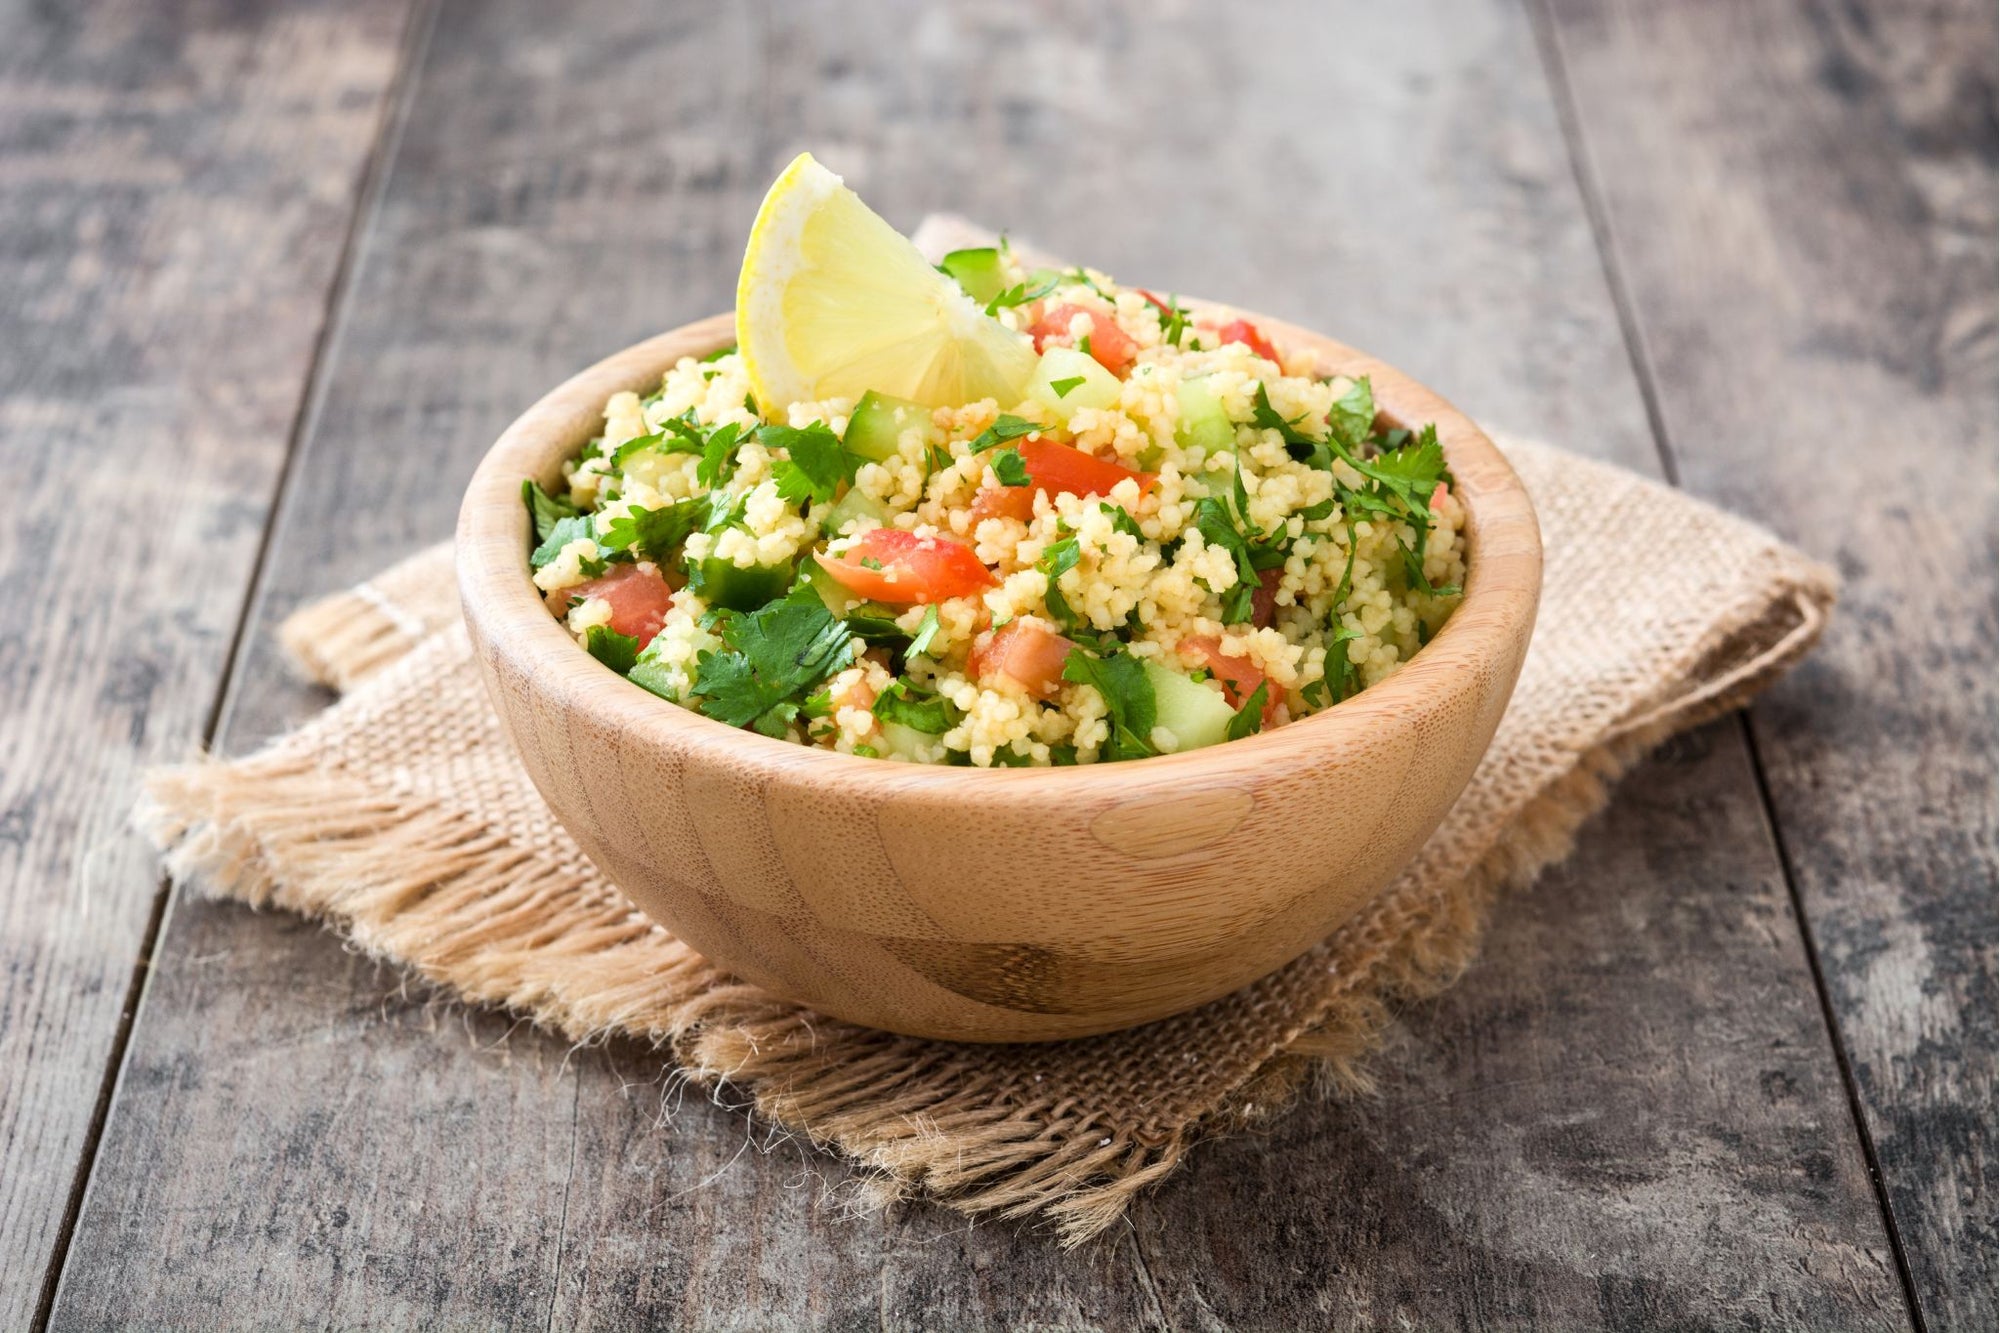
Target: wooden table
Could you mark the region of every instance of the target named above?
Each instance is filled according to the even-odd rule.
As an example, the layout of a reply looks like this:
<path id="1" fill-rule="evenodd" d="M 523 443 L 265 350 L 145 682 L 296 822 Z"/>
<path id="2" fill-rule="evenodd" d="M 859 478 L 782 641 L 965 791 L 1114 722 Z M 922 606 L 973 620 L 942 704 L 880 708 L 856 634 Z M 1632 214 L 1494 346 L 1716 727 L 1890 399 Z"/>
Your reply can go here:
<path id="1" fill-rule="evenodd" d="M 0 876 L 0 1327 L 834 1328 L 1992 1328 L 1995 1308 L 1995 31 L 1991 5 L 1770 0 L 1424 0 L 1417 4 L 790 6 L 500 0 L 34 4 L 0 3 L 0 446 L 20 495 L 0 531 Z M 809 145 L 897 223 L 953 207 L 1135 280 L 1218 294 L 1333 332 L 1420 374 L 1481 419 L 1655 474 L 1756 517 L 1843 570 L 1845 609 L 1815 658 L 1753 710 L 1679 740 L 1630 778 L 1564 868 L 1503 909 L 1481 962 L 1455 991 L 1399 1016 L 1375 1098 L 1299 1110 L 1265 1133 L 1210 1145 L 1101 1241 L 1064 1254 L 1041 1232 L 915 1205 L 854 1219 L 848 1170 L 675 1083 L 642 1049 L 581 1050 L 405 986 L 305 923 L 169 893 L 125 821 L 142 767 L 207 744 L 237 754 L 326 703 L 284 672 L 270 630 L 289 609 L 449 531 L 462 481 L 497 430 L 555 379 L 640 335 L 727 307 L 746 224 L 775 169 Z"/>

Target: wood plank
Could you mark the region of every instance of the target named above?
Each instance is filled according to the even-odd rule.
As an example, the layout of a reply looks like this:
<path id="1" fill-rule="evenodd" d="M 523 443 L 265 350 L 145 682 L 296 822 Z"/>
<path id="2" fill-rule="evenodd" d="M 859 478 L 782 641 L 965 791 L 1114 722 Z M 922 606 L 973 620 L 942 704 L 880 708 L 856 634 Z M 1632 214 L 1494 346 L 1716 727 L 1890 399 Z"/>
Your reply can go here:
<path id="1" fill-rule="evenodd" d="M 1995 980 L 1995 14 L 1992 5 L 1577 4 L 1556 0 L 1561 52 L 1674 452 L 1689 487 L 1765 519 L 1841 567 L 1846 605 L 1815 659 L 1753 713 L 1756 741 L 1916 1290 L 1931 1329 L 1991 1326 L 1996 1283 Z"/>
<path id="2" fill-rule="evenodd" d="M 1645 769 L 1569 878 L 1506 928 L 1475 989 L 1417 1013 L 1380 1103 L 1304 1113 L 1176 1178 L 1123 1229 L 1069 1256 L 1029 1229 L 964 1224 L 926 1205 L 879 1220 L 840 1218 L 850 1175 L 819 1157 L 744 1149 L 746 1122 L 691 1105 L 662 1127 L 657 1062 L 628 1049 L 580 1056 L 486 1014 L 444 1034 L 438 1012 L 287 920 L 183 901 L 170 921 L 57 1309 L 58 1328 L 108 1325 L 132 1288 L 184 1323 L 375 1324 L 998 1327 L 1369 1325 L 1391 1296 L 1422 1325 L 1478 1314 L 1496 1326 L 1555 1327 L 1593 1310 L 1706 1319 L 1765 1303 L 1847 1328 L 1900 1323 L 1892 1269 L 1738 732 L 1723 726 L 1681 758 Z M 328 373 L 329 402 L 301 457 L 258 624 L 450 526 L 459 486 L 488 440 L 546 383 L 642 333 L 726 306 L 743 230 L 772 171 L 809 143 L 899 223 L 953 206 L 1140 280 L 1154 275 L 1348 335 L 1424 376 L 1482 416 L 1643 467 L 1654 448 L 1525 19 L 1499 0 L 1442 0 L 1331 17 L 1318 5 L 1161 19 L 1136 5 L 1099 6 L 1053 25 L 997 6 L 905 7 L 821 17 L 686 5 L 673 16 L 609 0 L 566 6 L 448 4 L 357 286 L 354 323 Z M 239 750 L 315 705 L 260 655 L 234 703 L 227 744 Z M 1325 77 L 1330 49 L 1359 55 Z M 1738 1222 L 1753 1181 L 1757 1225 Z"/>
<path id="3" fill-rule="evenodd" d="M 308 373 L 400 35 L 402 0 L 341 4 L 217 6 L 105 0 L 85 6 L 0 4 L 0 453 L 14 493 L 0 535 L 0 569 L 13 611 L 0 633 L 0 1120 L 0 1328 L 28 1328 L 61 1238 L 160 893 L 153 854 L 125 828 L 141 766 L 184 755 L 208 727 Z"/>

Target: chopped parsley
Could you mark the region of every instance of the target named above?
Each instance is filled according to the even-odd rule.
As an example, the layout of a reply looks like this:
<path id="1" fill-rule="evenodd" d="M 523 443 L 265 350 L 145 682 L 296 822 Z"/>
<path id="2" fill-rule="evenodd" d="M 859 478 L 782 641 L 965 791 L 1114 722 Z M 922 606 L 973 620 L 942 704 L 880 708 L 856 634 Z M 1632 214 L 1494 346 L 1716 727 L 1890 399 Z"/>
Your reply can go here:
<path id="1" fill-rule="evenodd" d="M 1233 716 L 1226 730 L 1226 740 L 1236 740 L 1257 733 L 1262 728 L 1262 714 L 1267 700 L 1268 682 L 1261 682 Z"/>
<path id="2" fill-rule="evenodd" d="M 1189 323 L 1186 310 L 1179 303 L 1176 295 L 1170 294 L 1164 304 L 1155 303 L 1159 311 L 1162 342 L 1179 348 L 1189 329 Z"/>
<path id="3" fill-rule="evenodd" d="M 1251 620 L 1254 593 L 1260 585 L 1259 572 L 1250 543 L 1238 528 L 1223 501 L 1214 497 L 1204 497 L 1195 503 L 1195 526 L 1208 546 L 1221 548 L 1229 552 L 1236 566 L 1237 579 L 1223 595 L 1223 621 L 1228 625 Z"/>
<path id="4" fill-rule="evenodd" d="M 580 510 L 566 499 L 550 495 L 534 479 L 525 479 L 523 483 L 523 499 L 530 512 L 535 539 L 538 545 L 547 541 L 559 523 L 564 519 L 578 517 Z"/>
<path id="5" fill-rule="evenodd" d="M 1157 753 L 1150 739 L 1157 715 L 1157 703 L 1154 689 L 1140 660 L 1111 642 L 1103 642 L 1101 656 L 1080 648 L 1069 653 L 1064 665 L 1063 679 L 1093 686 L 1104 700 L 1111 730 L 1101 753 L 1106 760 L 1136 759 Z"/>
<path id="6" fill-rule="evenodd" d="M 1066 398 L 1067 394 L 1086 381 L 1084 376 L 1072 376 L 1049 381 L 1049 388 L 1060 398 Z"/>
<path id="7" fill-rule="evenodd" d="M 636 506 L 613 518 L 597 540 L 601 551 L 621 551 L 635 548 L 657 561 L 668 561 L 693 532 L 702 529 L 710 517 L 710 497 L 703 496 L 680 501 L 661 509 L 648 509 Z"/>
<path id="8" fill-rule="evenodd" d="M 1031 480 L 1024 461 L 1017 448 L 1008 448 L 994 455 L 989 462 L 999 484 L 1004 487 L 1024 487 L 1029 485 Z"/>
<path id="9" fill-rule="evenodd" d="M 628 674 L 637 662 L 639 651 L 638 639 L 615 631 L 604 625 L 590 626 L 586 634 L 586 648 L 590 655 L 620 675 Z"/>
<path id="10" fill-rule="evenodd" d="M 779 495 L 790 503 L 830 502 L 841 486 L 851 484 L 864 459 L 848 451 L 824 421 L 804 427 L 766 426 L 757 429 L 757 440 L 767 449 L 783 449 L 786 456 L 773 461 L 772 473 Z"/>
<path id="11" fill-rule="evenodd" d="M 1024 282 L 1004 289 L 996 294 L 985 304 L 984 313 L 989 316 L 995 315 L 999 309 L 1016 307 L 1039 299 L 1049 294 L 1057 284 L 1056 276 L 1048 276 L 1037 282 Z"/>
<path id="12" fill-rule="evenodd" d="M 801 696 L 854 660 L 857 642 L 844 623 L 834 618 L 814 592 L 809 588 L 749 613 L 724 612 L 714 618 L 714 627 L 725 647 L 700 653 L 694 690 L 701 713 L 732 726 L 750 726 L 767 735 L 783 738 L 787 726 L 801 714 Z"/>
<path id="13" fill-rule="evenodd" d="M 1076 567 L 1081 557 L 1081 547 L 1078 537 L 1071 535 L 1052 543 L 1045 549 L 1036 565 L 1047 576 L 1047 587 L 1044 599 L 1045 607 L 1061 624 L 1068 625 L 1075 621 L 1074 613 L 1057 585 L 1060 575 Z"/>
<path id="14" fill-rule="evenodd" d="M 975 437 L 969 446 L 970 452 L 977 453 L 1024 437 L 1040 430 L 1040 425 L 1009 414 L 1001 414 L 992 425 Z"/>
<path id="15" fill-rule="evenodd" d="M 736 344 L 730 343 L 716 349 L 700 358 L 700 362 L 705 364 L 716 362 L 727 356 L 736 352 L 737 348 Z"/>
<path id="16" fill-rule="evenodd" d="M 948 701 L 933 693 L 921 691 L 904 678 L 897 678 L 877 697 L 872 710 L 875 716 L 885 722 L 906 726 L 929 735 L 940 735 L 956 724 L 955 710 Z"/>
<path id="17" fill-rule="evenodd" d="M 927 652 L 941 630 L 937 605 L 933 603 L 928 605 L 906 650 L 907 655 L 921 655 Z"/>
<path id="18" fill-rule="evenodd" d="M 531 568 L 538 571 L 559 557 L 563 548 L 571 542 L 581 539 L 597 540 L 592 516 L 586 515 L 572 515 L 559 519 L 530 555 Z M 584 567 L 585 575 L 592 576 L 602 571 L 602 560 L 585 560 Z"/>
<path id="19" fill-rule="evenodd" d="M 1100 500 L 1099 507 L 1100 511 L 1108 515 L 1115 531 L 1126 533 L 1142 544 L 1147 540 L 1143 531 L 1129 512 L 1121 506 Z"/>

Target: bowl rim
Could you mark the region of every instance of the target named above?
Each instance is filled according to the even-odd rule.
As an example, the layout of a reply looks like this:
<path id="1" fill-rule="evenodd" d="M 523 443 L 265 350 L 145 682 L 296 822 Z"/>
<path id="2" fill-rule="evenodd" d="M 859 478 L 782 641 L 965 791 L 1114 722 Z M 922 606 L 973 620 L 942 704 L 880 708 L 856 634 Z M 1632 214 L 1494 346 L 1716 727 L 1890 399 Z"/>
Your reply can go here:
<path id="1" fill-rule="evenodd" d="M 1058 767 L 994 768 L 892 762 L 799 744 L 732 727 L 630 684 L 585 652 L 547 608 L 528 577 L 529 515 L 520 495 L 524 478 L 550 484 L 564 459 L 601 430 L 604 404 L 616 391 L 648 391 L 683 356 L 701 356 L 736 341 L 733 312 L 676 327 L 611 354 L 559 384 L 513 421 L 482 458 L 465 492 L 455 536 L 460 600 L 475 646 L 507 660 L 518 674 L 618 734 L 647 737 L 683 755 L 752 770 L 764 780 L 815 786 L 838 779 L 848 792 L 935 798 L 1030 799 L 1043 793 L 1079 800 L 1096 790 L 1128 798 L 1144 787 L 1181 787 L 1210 769 L 1287 768 L 1324 762 L 1349 745 L 1364 744 L 1382 721 L 1427 711 L 1428 700 L 1467 689 L 1487 673 L 1466 668 L 1505 664 L 1510 688 L 1518 663 L 1506 662 L 1527 641 L 1540 597 L 1542 554 L 1538 522 L 1525 486 L 1489 437 L 1446 400 L 1393 366 L 1316 332 L 1234 306 L 1182 298 L 1190 309 L 1212 308 L 1253 320 L 1282 346 L 1312 348 L 1321 374 L 1369 375 L 1379 413 L 1402 426 L 1434 422 L 1467 517 L 1468 569 L 1462 602 L 1435 637 L 1388 679 L 1307 717 L 1221 745 L 1134 760 Z"/>

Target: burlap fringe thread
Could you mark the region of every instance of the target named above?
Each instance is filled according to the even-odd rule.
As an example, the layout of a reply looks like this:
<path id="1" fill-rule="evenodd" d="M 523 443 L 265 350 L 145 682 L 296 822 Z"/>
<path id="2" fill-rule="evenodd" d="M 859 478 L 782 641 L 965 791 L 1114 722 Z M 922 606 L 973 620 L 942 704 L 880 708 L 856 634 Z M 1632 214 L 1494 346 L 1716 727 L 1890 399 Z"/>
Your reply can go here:
<path id="1" fill-rule="evenodd" d="M 1780 602 L 1766 622 L 1735 627 L 1713 647 L 1718 673 L 1577 757 L 1571 771 L 1536 798 L 1455 890 L 1387 898 L 1277 977 L 1312 975 L 1314 1000 L 1206 1115 L 1157 1137 L 1071 1105 L 995 1104 L 973 1053 L 960 1047 L 844 1028 L 837 1053 L 819 1038 L 826 1021 L 728 976 L 612 894 L 590 892 L 584 874 L 560 869 L 440 803 L 372 791 L 283 746 L 236 763 L 207 761 L 154 774 L 139 817 L 178 882 L 200 880 L 226 896 L 336 921 L 358 946 L 468 1000 L 506 1007 L 578 1043 L 635 1033 L 666 1049 L 693 1078 L 749 1090 L 759 1114 L 882 1173 L 882 1201 L 918 1185 L 957 1211 L 1049 1216 L 1072 1245 L 1112 1224 L 1135 1194 L 1171 1171 L 1199 1138 L 1276 1113 L 1312 1078 L 1324 1092 L 1367 1088 L 1364 1064 L 1393 1004 L 1438 993 L 1470 963 L 1496 890 L 1525 883 L 1568 851 L 1577 828 L 1604 805 L 1613 781 L 1665 736 L 1736 707 L 1805 650 L 1822 627 L 1830 590 Z M 401 656 L 431 628 L 385 597 L 360 595 L 311 606 L 285 626 L 284 639 L 313 676 L 345 687 Z M 1333 958 L 1341 970 L 1331 986 L 1324 975 Z"/>

